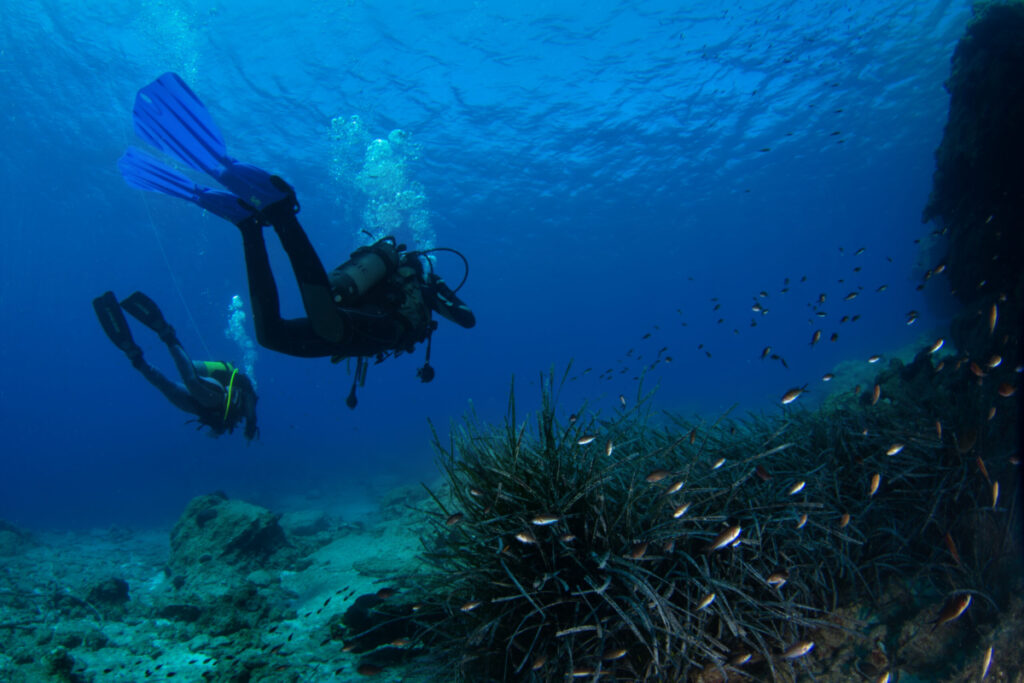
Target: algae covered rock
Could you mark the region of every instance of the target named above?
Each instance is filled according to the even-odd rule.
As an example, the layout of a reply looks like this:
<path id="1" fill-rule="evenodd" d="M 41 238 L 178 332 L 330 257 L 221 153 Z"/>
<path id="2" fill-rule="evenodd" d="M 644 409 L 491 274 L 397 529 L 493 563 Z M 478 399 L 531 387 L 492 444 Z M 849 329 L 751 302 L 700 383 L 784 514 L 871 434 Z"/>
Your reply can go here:
<path id="1" fill-rule="evenodd" d="M 24 552 L 27 548 L 32 547 L 35 543 L 30 535 L 26 532 L 3 520 L 0 520 L 0 557 L 10 557 Z"/>
<path id="2" fill-rule="evenodd" d="M 212 494 L 192 499 L 171 533 L 171 552 L 168 568 L 176 588 L 193 589 L 205 586 L 217 593 L 225 593 L 231 586 L 245 583 L 245 577 L 256 569 L 289 569 L 297 563 L 300 554 L 279 524 L 277 515 L 266 509 L 240 500 L 232 500 L 221 494 Z"/>

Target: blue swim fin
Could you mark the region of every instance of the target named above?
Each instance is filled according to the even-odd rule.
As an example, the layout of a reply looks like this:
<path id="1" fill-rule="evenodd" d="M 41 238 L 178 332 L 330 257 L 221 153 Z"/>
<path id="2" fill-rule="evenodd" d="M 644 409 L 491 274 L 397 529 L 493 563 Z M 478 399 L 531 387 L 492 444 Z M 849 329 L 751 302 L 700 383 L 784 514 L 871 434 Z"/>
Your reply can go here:
<path id="1" fill-rule="evenodd" d="M 192 202 L 218 216 L 236 224 L 248 219 L 255 213 L 254 209 L 243 204 L 237 196 L 231 193 L 216 190 L 198 185 L 185 176 L 170 168 L 155 158 L 136 148 L 130 147 L 118 161 L 118 167 L 127 184 L 138 189 L 157 192 Z"/>
<path id="2" fill-rule="evenodd" d="M 164 74 L 138 92 L 133 110 L 135 130 L 141 139 L 193 168 L 211 176 L 233 193 L 258 210 L 290 196 L 271 180 L 271 174 L 252 166 L 240 163 L 229 155 L 222 135 L 205 106 L 178 75 L 170 72 Z"/>

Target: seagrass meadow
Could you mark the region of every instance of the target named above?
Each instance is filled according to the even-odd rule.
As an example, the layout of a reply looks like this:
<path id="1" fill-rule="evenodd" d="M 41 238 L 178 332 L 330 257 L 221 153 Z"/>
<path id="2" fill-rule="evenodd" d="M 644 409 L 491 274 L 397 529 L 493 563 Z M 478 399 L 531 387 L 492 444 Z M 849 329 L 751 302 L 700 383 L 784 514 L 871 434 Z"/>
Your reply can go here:
<path id="1" fill-rule="evenodd" d="M 426 572 L 412 581 L 420 640 L 431 649 L 439 678 L 478 681 L 521 680 L 791 680 L 808 671 L 835 680 L 884 676 L 900 667 L 926 676 L 947 675 L 951 664 L 922 657 L 922 639 L 942 640 L 964 623 L 990 619 L 1019 586 L 1019 504 L 1012 460 L 1016 447 L 1013 411 L 989 411 L 1003 399 L 990 381 L 980 385 L 965 363 L 924 351 L 906 366 L 896 360 L 878 374 L 879 400 L 872 391 L 835 396 L 818 410 L 785 409 L 779 416 L 723 417 L 710 423 L 651 413 L 648 401 L 604 415 L 584 409 L 563 420 L 557 405 L 558 380 L 546 376 L 542 407 L 533 424 L 518 421 L 513 395 L 505 424 L 496 428 L 468 418 L 448 445 L 437 444 L 448 482 L 444 492 L 435 496 L 434 531 L 425 542 Z"/>

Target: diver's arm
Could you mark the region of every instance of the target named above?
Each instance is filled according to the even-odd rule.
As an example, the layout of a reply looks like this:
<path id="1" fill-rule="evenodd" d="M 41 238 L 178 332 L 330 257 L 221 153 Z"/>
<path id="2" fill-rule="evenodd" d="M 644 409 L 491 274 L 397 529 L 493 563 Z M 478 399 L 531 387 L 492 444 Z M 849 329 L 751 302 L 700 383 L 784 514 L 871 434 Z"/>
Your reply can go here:
<path id="1" fill-rule="evenodd" d="M 432 310 L 436 311 L 441 316 L 467 329 L 475 326 L 475 316 L 469 308 L 444 282 L 440 277 L 433 273 L 428 276 L 427 284 L 423 287 L 425 299 Z"/>

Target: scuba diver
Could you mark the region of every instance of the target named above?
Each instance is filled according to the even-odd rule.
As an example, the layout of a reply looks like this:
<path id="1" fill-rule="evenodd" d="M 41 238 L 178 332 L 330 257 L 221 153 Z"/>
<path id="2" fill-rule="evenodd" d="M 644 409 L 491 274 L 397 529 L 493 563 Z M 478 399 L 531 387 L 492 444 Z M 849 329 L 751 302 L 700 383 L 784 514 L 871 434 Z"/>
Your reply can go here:
<path id="1" fill-rule="evenodd" d="M 413 350 L 416 343 L 427 341 L 426 361 L 416 374 L 425 383 L 435 377 L 430 362 L 431 335 L 438 325 L 431 317 L 432 311 L 465 328 L 475 326 L 475 314 L 455 295 L 467 277 L 453 290 L 433 270 L 430 252 L 451 251 L 463 259 L 468 277 L 468 263 L 460 253 L 448 247 L 411 252 L 388 236 L 353 252 L 350 259 L 328 274 L 296 216 L 300 209 L 294 190 L 281 178 L 229 157 L 222 135 L 203 104 L 178 75 L 168 72 L 138 92 L 133 110 L 134 126 L 140 138 L 194 169 L 215 178 L 228 192 L 201 186 L 141 150 L 130 147 L 117 163 L 124 179 L 131 186 L 184 199 L 236 225 L 241 233 L 257 340 L 263 347 L 298 357 L 331 357 L 334 362 L 354 356 L 357 361 L 354 380 L 346 404 L 356 407 L 355 389 L 365 381 L 368 357 L 378 361 Z M 263 227 L 272 225 L 288 257 L 301 294 L 306 318 L 282 319 L 279 296 L 264 242 Z"/>
<path id="2" fill-rule="evenodd" d="M 110 340 L 127 355 L 134 367 L 174 405 L 185 412 L 195 415 L 200 425 L 209 427 L 214 436 L 233 431 L 241 420 L 245 419 L 244 436 L 250 441 L 259 435 L 254 407 L 258 399 L 250 378 L 229 363 L 216 361 L 192 361 L 178 340 L 175 331 L 165 320 L 159 308 L 147 295 L 136 291 L 119 304 L 113 292 L 109 291 L 93 300 L 93 306 L 100 323 Z M 156 333 L 167 346 L 184 385 L 173 382 L 144 360 L 142 349 L 135 343 L 123 312 L 122 308 Z"/>

